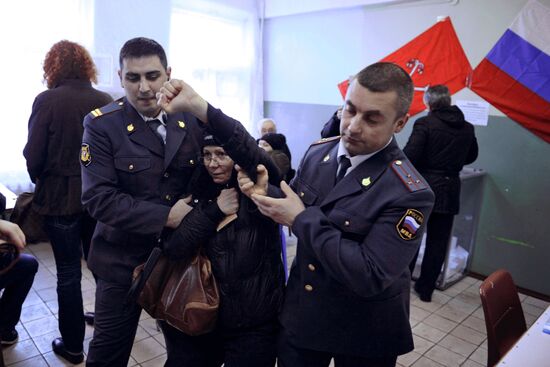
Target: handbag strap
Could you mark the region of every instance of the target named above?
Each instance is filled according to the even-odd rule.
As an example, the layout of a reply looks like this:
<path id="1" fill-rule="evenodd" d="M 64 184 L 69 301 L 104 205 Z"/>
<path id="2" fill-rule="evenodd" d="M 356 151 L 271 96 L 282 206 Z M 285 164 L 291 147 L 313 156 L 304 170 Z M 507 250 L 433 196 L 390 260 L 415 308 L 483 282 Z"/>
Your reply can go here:
<path id="1" fill-rule="evenodd" d="M 127 309 L 132 305 L 135 304 L 146 282 L 150 276 L 162 253 L 162 249 L 159 247 L 155 247 L 152 251 L 144 266 L 142 271 L 136 279 L 132 283 L 127 295 L 124 307 Z"/>

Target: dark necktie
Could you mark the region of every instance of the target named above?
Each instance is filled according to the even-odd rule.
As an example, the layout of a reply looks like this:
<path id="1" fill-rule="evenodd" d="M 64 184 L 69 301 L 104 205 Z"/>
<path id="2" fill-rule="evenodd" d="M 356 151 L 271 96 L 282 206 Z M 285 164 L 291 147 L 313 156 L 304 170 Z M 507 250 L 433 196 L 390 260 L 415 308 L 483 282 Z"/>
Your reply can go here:
<path id="1" fill-rule="evenodd" d="M 163 143 L 164 144 L 166 140 L 166 128 L 164 124 L 159 120 L 156 119 L 147 121 L 148 125 L 154 133 L 160 138 Z"/>
<path id="2" fill-rule="evenodd" d="M 350 159 L 345 156 L 342 156 L 340 160 L 339 167 L 336 178 L 336 183 L 338 183 L 345 175 L 347 171 L 351 165 L 351 163 Z"/>

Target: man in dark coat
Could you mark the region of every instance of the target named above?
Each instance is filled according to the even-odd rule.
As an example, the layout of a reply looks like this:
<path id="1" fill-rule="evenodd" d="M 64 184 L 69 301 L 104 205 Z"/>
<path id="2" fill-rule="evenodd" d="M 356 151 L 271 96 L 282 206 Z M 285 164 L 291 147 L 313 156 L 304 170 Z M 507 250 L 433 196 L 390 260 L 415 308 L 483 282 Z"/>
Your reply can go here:
<path id="1" fill-rule="evenodd" d="M 460 187 L 459 173 L 465 164 L 474 162 L 478 154 L 478 147 L 473 125 L 465 121 L 462 111 L 457 106 L 451 106 L 451 100 L 448 88 L 443 85 L 436 85 L 431 87 L 425 92 L 424 101 L 430 111 L 427 116 L 419 119 L 415 122 L 412 133 L 405 147 L 404 152 L 421 174 L 425 177 L 435 194 L 436 198 L 433 211 L 427 223 L 427 235 L 426 246 L 422 263 L 420 276 L 417 280 L 414 288 L 421 300 L 429 303 L 443 264 L 455 214 L 459 213 Z M 416 255 L 410 265 L 411 273 L 413 272 L 416 262 Z"/>
<path id="2" fill-rule="evenodd" d="M 87 366 L 127 366 L 142 308 L 134 304 L 125 306 L 126 296 L 131 285 L 133 269 L 147 259 L 154 246 L 160 242 L 165 227 L 176 228 L 190 208 L 182 197 L 197 163 L 203 131 L 195 117 L 186 113 L 166 114 L 157 106 L 156 94 L 169 78 L 171 70 L 167 65 L 166 55 L 161 45 L 153 40 L 145 38 L 135 38 L 126 42 L 120 53 L 120 77 L 126 96 L 122 99 L 90 113 L 85 120 L 80 159 L 81 163 L 83 188 L 82 201 L 90 213 L 98 222 L 94 235 L 88 262 L 90 268 L 97 277 L 94 335 L 90 345 L 87 360 Z"/>
<path id="3" fill-rule="evenodd" d="M 327 138 L 341 135 L 340 134 L 340 124 L 342 112 L 342 107 L 339 107 L 333 114 L 329 120 L 325 123 L 321 132 L 321 138 Z"/>
<path id="4" fill-rule="evenodd" d="M 433 193 L 399 148 L 394 137 L 406 124 L 413 91 L 412 81 L 406 72 L 393 63 L 376 63 L 365 68 L 353 79 L 347 94 L 340 127 L 341 137 L 321 140 L 308 149 L 290 187 L 281 182 L 282 194 L 266 183 L 265 170 L 260 166 L 256 184 L 241 171 L 239 181 L 241 190 L 251 196 L 262 213 L 283 224 L 290 226 L 298 238 L 296 258 L 292 267 L 280 320 L 283 328 L 279 340 L 278 365 L 282 367 L 327 367 L 333 357 L 337 366 L 395 366 L 397 356 L 413 351 L 413 340 L 409 322 L 410 274 L 408 266 L 418 248 L 425 225 L 423 220 L 429 216 L 433 203 Z"/>

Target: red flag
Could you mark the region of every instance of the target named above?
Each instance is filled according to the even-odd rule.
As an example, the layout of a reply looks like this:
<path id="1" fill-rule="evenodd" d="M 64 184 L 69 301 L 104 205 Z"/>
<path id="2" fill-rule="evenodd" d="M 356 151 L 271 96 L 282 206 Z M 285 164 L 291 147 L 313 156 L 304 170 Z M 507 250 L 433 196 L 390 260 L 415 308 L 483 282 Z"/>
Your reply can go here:
<path id="1" fill-rule="evenodd" d="M 451 20 L 448 17 L 440 21 L 400 48 L 380 61 L 396 63 L 410 74 L 415 87 L 413 101 L 408 114 L 412 116 L 424 110 L 425 106 L 422 99 L 425 90 L 432 85 L 443 84 L 447 86 L 452 95 L 466 86 L 471 76 L 472 69 L 453 27 Z M 344 99 L 349 83 L 347 80 L 340 83 L 338 87 Z"/>

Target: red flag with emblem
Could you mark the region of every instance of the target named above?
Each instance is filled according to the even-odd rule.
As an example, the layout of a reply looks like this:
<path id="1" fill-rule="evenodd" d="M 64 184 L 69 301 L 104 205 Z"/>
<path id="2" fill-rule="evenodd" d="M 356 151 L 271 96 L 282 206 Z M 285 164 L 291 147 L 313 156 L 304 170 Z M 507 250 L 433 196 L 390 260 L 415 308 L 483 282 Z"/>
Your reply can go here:
<path id="1" fill-rule="evenodd" d="M 426 109 L 423 101 L 424 91 L 431 85 L 443 84 L 447 86 L 452 95 L 467 86 L 471 76 L 472 69 L 456 34 L 450 18 L 446 18 L 438 22 L 402 47 L 379 61 L 396 63 L 409 73 L 415 87 L 413 101 L 408 114 L 412 116 Z M 337 85 L 344 99 L 350 82 L 346 80 Z"/>

